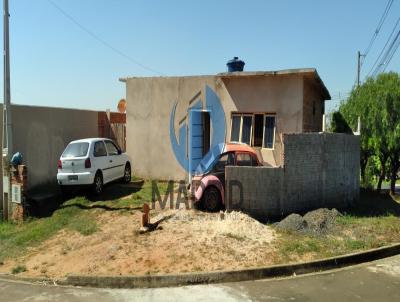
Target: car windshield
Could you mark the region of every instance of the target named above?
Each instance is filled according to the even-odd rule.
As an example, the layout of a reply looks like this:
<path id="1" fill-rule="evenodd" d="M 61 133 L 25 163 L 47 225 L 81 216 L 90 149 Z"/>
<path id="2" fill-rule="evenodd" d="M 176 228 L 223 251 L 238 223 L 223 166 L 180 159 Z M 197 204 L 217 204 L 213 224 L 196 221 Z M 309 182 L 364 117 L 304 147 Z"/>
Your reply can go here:
<path id="1" fill-rule="evenodd" d="M 62 157 L 81 157 L 86 156 L 88 151 L 89 145 L 89 143 L 85 142 L 81 142 L 83 143 L 72 143 L 68 145 L 62 155 Z"/>

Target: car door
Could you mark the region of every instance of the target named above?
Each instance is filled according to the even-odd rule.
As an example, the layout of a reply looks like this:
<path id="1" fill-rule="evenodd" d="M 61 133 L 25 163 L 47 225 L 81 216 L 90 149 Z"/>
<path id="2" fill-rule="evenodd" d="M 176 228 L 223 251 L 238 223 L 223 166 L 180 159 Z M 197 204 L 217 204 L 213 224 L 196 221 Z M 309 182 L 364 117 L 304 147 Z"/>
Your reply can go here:
<path id="1" fill-rule="evenodd" d="M 110 174 L 112 179 L 117 179 L 123 177 L 124 173 L 124 168 L 125 164 L 123 161 L 123 156 L 121 156 L 121 153 L 119 149 L 115 144 L 115 143 L 110 140 L 105 140 L 105 143 L 108 154 L 108 158 Z"/>
<path id="2" fill-rule="evenodd" d="M 224 186 L 225 183 L 225 167 L 227 166 L 234 165 L 234 153 L 232 152 L 227 152 L 229 153 L 222 154 L 214 166 L 211 171 L 211 174 L 217 177 Z"/>
<path id="3" fill-rule="evenodd" d="M 101 170 L 103 175 L 103 183 L 106 183 L 110 181 L 111 177 L 111 172 L 109 168 L 109 164 L 107 151 L 105 145 L 103 141 L 96 141 L 95 143 L 94 141 L 93 153 L 93 157 L 94 165 L 93 165 L 96 169 L 97 170 Z"/>

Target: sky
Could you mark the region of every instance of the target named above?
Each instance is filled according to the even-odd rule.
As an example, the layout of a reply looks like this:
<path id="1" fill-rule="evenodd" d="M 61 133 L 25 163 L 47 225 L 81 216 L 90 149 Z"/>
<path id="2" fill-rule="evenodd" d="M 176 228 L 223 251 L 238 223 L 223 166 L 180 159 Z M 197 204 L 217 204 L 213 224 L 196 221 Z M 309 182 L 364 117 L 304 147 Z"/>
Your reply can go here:
<path id="1" fill-rule="evenodd" d="M 281 0 L 247 1 L 227 0 L 200 1 L 176 0 L 10 0 L 11 99 L 13 103 L 98 110 L 115 109 L 119 100 L 125 97 L 125 85 L 117 79 L 129 76 L 190 75 L 213 74 L 226 71 L 226 62 L 234 56 L 238 56 L 246 62 L 245 71 L 257 71 L 315 67 L 334 99 L 326 103 L 327 112 L 333 110 L 354 84 L 356 76 L 357 51 L 365 51 L 387 4 L 387 0 L 353 1 L 343 0 L 327 1 L 307 0 L 297 1 Z M 400 0 L 395 0 L 375 41 L 362 66 L 361 79 L 367 74 L 387 40 L 400 13 Z M 400 71 L 400 49 L 394 56 L 387 70 Z M 3 100 L 3 90 L 1 86 L 1 100 Z"/>

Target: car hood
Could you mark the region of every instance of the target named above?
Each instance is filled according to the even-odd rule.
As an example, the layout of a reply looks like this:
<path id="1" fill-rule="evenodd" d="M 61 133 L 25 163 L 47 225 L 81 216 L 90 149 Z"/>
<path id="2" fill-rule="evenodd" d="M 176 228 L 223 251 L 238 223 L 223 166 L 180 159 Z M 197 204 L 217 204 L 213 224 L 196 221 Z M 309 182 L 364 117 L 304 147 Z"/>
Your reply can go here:
<path id="1" fill-rule="evenodd" d="M 207 173 L 213 166 L 215 162 L 224 151 L 225 149 L 225 143 L 219 143 L 219 144 L 213 147 L 203 158 L 200 162 L 195 171 L 195 175 L 201 175 Z"/>

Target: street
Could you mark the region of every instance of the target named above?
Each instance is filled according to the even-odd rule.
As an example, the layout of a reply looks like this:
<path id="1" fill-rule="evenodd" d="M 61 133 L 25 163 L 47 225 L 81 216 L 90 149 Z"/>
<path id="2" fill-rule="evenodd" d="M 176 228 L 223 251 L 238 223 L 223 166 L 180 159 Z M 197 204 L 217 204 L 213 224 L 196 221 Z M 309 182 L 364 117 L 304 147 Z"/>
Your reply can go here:
<path id="1" fill-rule="evenodd" d="M 201 285 L 170 288 L 148 289 L 102 289 L 36 285 L 21 282 L 2 280 L 0 277 L 0 301 L 14 302 L 21 301 L 54 301 L 73 302 L 84 301 L 88 302 L 119 301 L 175 301 L 179 300 L 186 301 L 353 301 L 357 300 L 364 301 L 400 301 L 400 255 L 393 257 L 340 270 L 281 279 L 252 281 L 210 285 Z"/>

